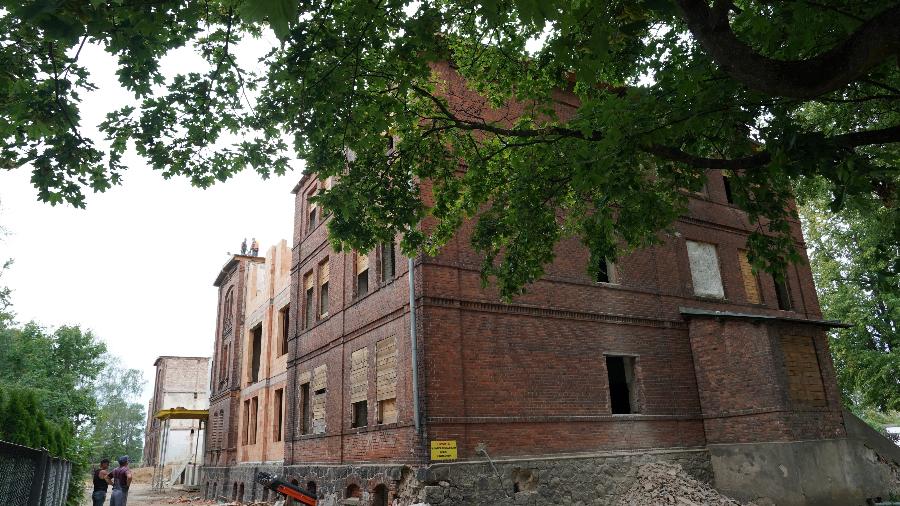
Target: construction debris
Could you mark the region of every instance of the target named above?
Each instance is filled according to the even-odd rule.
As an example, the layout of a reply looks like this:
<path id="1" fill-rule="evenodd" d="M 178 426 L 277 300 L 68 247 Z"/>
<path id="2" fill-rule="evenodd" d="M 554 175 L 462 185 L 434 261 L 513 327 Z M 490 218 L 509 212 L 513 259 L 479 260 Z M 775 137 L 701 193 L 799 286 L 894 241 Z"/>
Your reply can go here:
<path id="1" fill-rule="evenodd" d="M 621 506 L 672 505 L 681 506 L 741 506 L 742 504 L 723 495 L 708 485 L 697 480 L 686 473 L 679 465 L 662 462 L 656 462 L 639 466 L 637 478 L 632 486 L 626 493 L 620 502 Z"/>

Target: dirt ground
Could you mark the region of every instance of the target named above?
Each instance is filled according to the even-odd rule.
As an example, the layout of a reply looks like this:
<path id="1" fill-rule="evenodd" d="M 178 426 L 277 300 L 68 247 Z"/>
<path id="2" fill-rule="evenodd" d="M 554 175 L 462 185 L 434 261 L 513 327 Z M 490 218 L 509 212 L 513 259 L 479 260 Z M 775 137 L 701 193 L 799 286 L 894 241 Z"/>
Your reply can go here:
<path id="1" fill-rule="evenodd" d="M 208 501 L 198 500 L 199 492 L 188 492 L 183 490 L 173 489 L 167 489 L 160 491 L 152 490 L 150 483 L 133 483 L 130 489 L 128 499 L 128 506 L 160 506 L 174 504 L 183 504 L 198 505 L 213 504 L 212 501 Z M 85 506 L 92 506 L 91 497 L 92 486 L 89 481 L 86 485 L 86 493 L 82 504 Z M 108 506 L 111 493 L 111 489 L 109 489 L 104 506 Z"/>

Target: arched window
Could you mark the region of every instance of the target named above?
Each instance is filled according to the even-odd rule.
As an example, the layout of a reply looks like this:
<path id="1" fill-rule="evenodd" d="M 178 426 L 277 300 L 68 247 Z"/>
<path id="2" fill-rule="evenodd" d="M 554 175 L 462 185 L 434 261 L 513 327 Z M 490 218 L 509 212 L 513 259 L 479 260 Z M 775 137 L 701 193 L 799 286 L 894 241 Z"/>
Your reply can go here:
<path id="1" fill-rule="evenodd" d="M 362 494 L 361 495 L 361 490 L 359 486 L 355 484 L 351 484 L 346 488 L 345 498 L 361 498 Z"/>
<path id="2" fill-rule="evenodd" d="M 224 301 L 224 310 L 223 333 L 228 333 L 231 329 L 233 325 L 234 307 L 234 287 L 231 287 L 226 294 Z"/>
<path id="3" fill-rule="evenodd" d="M 373 493 L 373 499 L 372 506 L 388 506 L 388 492 L 387 487 L 383 484 L 379 484 L 374 488 Z"/>

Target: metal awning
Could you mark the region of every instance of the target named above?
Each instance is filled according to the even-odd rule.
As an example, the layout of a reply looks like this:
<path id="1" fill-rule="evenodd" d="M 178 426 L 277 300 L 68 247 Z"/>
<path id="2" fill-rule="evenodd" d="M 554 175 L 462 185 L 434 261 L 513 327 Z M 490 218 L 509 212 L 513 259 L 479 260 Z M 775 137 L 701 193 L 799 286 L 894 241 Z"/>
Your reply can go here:
<path id="1" fill-rule="evenodd" d="M 189 419 L 208 420 L 209 414 L 209 410 L 201 410 L 181 408 L 173 408 L 169 409 L 164 409 L 157 412 L 154 417 L 161 420 L 174 419 Z"/>

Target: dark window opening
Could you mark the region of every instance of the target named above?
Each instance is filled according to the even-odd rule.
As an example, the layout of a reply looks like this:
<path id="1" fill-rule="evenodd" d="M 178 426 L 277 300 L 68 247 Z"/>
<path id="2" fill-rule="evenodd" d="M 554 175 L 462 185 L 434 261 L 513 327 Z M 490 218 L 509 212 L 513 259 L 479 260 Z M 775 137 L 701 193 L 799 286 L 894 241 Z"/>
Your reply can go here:
<path id="1" fill-rule="evenodd" d="M 732 204 L 734 203 L 732 190 L 730 182 L 730 178 L 727 176 L 723 176 L 723 181 L 725 194 L 727 203 Z"/>
<path id="2" fill-rule="evenodd" d="M 345 498 L 361 498 L 362 494 L 361 495 L 361 490 L 359 486 L 355 484 L 352 484 L 347 487 L 345 494 Z"/>
<path id="3" fill-rule="evenodd" d="M 290 305 L 286 305 L 281 309 L 279 314 L 280 318 L 281 335 L 279 356 L 286 354 L 288 351 L 288 344 L 290 316 Z"/>
<path id="4" fill-rule="evenodd" d="M 309 231 L 312 231 L 317 225 L 317 210 L 316 208 L 312 208 L 309 212 Z"/>
<path id="5" fill-rule="evenodd" d="M 317 492 L 317 484 L 313 481 L 309 481 L 306 488 L 309 493 L 314 497 L 316 496 Z"/>
<path id="6" fill-rule="evenodd" d="M 258 325 L 252 329 L 251 360 L 251 369 L 250 382 L 255 383 L 259 381 L 260 364 L 261 354 L 262 330 L 262 326 Z"/>
<path id="7" fill-rule="evenodd" d="M 357 297 L 361 297 L 368 293 L 368 269 L 361 271 L 357 276 Z"/>
<path id="8" fill-rule="evenodd" d="M 393 241 L 382 245 L 382 278 L 384 282 L 390 281 L 395 277 L 396 269 L 396 264 L 395 245 Z"/>
<path id="9" fill-rule="evenodd" d="M 374 488 L 373 493 L 373 506 L 388 506 L 388 493 L 387 488 L 384 484 L 380 484 Z"/>
<path id="10" fill-rule="evenodd" d="M 329 283 L 330 282 L 326 281 L 321 284 L 320 291 L 320 316 L 327 316 L 329 310 L 328 306 L 329 296 L 328 289 L 329 291 Z"/>
<path id="11" fill-rule="evenodd" d="M 367 421 L 368 417 L 367 412 L 367 401 L 360 401 L 352 404 L 352 422 L 351 426 L 355 428 L 359 427 L 363 427 L 367 426 Z"/>
<path id="12" fill-rule="evenodd" d="M 609 271 L 607 262 L 605 257 L 598 262 L 598 266 L 596 280 L 597 282 L 610 283 Z"/>
<path id="13" fill-rule="evenodd" d="M 300 421 L 301 419 L 301 434 L 309 434 L 311 422 L 310 399 L 310 383 L 303 383 L 300 388 L 300 394 L 302 406 L 301 407 L 302 411 Z"/>
<path id="14" fill-rule="evenodd" d="M 781 310 L 792 310 L 792 303 L 790 294 L 786 280 L 778 280 L 776 277 L 775 282 L 775 288 L 778 307 Z"/>
<path id="15" fill-rule="evenodd" d="M 634 387 L 633 383 L 634 373 L 634 359 L 631 357 L 615 356 L 606 356 L 606 363 L 608 376 L 611 410 L 612 414 L 628 414 L 638 412 L 636 404 L 634 401 Z"/>
<path id="16" fill-rule="evenodd" d="M 306 290 L 306 328 L 311 328 L 313 325 L 315 320 L 314 303 L 314 289 L 315 288 L 311 287 Z"/>

